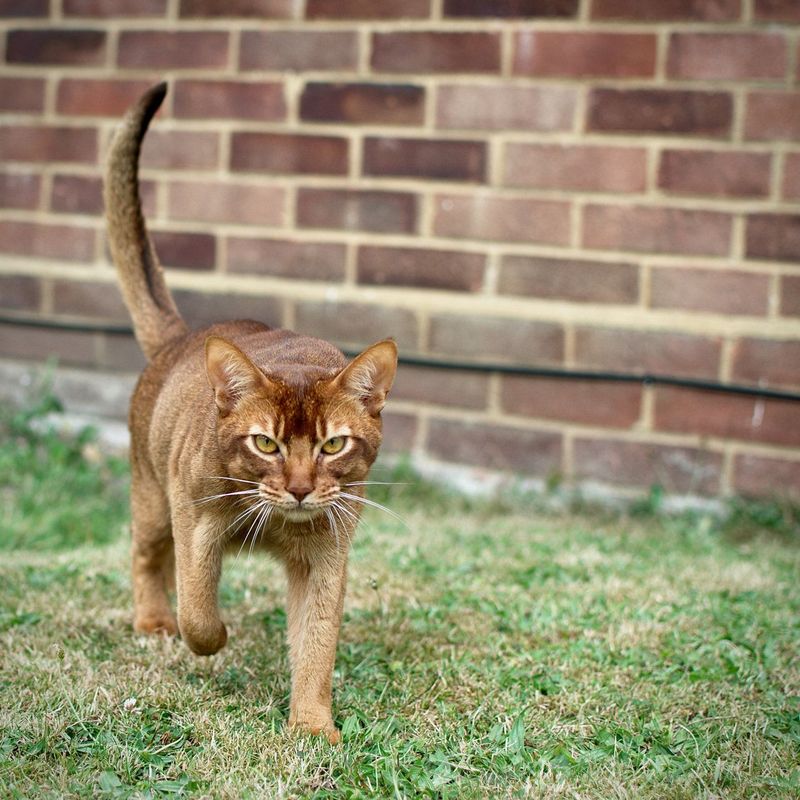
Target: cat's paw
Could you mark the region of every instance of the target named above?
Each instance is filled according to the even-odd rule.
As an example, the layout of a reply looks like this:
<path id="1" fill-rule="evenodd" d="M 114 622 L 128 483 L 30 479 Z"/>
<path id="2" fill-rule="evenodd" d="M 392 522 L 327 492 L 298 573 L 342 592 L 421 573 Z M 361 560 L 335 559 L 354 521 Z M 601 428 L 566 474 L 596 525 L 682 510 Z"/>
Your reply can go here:
<path id="1" fill-rule="evenodd" d="M 227 643 L 227 631 L 225 625 L 219 620 L 203 621 L 180 619 L 180 634 L 195 655 L 212 655 L 218 652 Z"/>
<path id="2" fill-rule="evenodd" d="M 170 613 L 160 613 L 162 614 L 137 615 L 134 621 L 134 629 L 137 633 L 150 634 L 148 635 L 158 634 L 170 636 L 176 636 L 178 633 L 178 624 L 176 618 Z"/>
<path id="3" fill-rule="evenodd" d="M 325 736 L 330 744 L 335 744 L 339 743 L 341 736 L 340 732 L 336 727 L 331 717 L 316 716 L 293 714 L 290 714 L 289 727 L 296 732 L 308 734 L 316 736 L 321 735 Z"/>

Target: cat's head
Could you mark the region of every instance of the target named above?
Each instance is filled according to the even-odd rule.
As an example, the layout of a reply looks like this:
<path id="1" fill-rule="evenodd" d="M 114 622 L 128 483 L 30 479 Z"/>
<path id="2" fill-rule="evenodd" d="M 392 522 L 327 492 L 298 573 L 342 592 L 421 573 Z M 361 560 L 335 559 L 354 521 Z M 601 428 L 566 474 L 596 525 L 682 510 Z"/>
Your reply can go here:
<path id="1" fill-rule="evenodd" d="M 261 499 L 266 499 L 273 510 L 290 521 L 302 521 L 323 513 L 337 502 L 342 492 L 353 493 L 349 485 L 364 481 L 381 443 L 381 412 L 395 376 L 398 350 L 392 340 L 381 341 L 367 349 L 340 371 L 311 366 L 263 372 L 240 349 L 226 339 L 211 336 L 206 342 L 206 369 L 217 409 L 217 437 L 222 465 L 228 477 L 254 483 Z M 242 492 L 251 485 L 241 484 Z"/>

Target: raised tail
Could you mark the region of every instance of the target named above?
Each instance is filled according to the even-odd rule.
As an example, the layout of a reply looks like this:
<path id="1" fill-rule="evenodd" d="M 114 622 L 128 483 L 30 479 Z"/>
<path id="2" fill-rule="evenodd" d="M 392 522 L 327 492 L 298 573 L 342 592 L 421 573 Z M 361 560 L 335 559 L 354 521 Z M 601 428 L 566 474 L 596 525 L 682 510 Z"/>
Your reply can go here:
<path id="1" fill-rule="evenodd" d="M 152 243 L 148 235 L 139 197 L 138 164 L 142 141 L 151 119 L 161 105 L 167 90 L 166 83 L 160 83 L 147 91 L 128 111 L 112 142 L 105 173 L 104 194 L 107 224 L 111 254 L 119 276 L 124 299 L 132 318 L 136 337 L 146 357 L 150 359 L 168 342 L 186 332 L 188 328 L 179 313 L 165 281 L 164 274 Z"/>

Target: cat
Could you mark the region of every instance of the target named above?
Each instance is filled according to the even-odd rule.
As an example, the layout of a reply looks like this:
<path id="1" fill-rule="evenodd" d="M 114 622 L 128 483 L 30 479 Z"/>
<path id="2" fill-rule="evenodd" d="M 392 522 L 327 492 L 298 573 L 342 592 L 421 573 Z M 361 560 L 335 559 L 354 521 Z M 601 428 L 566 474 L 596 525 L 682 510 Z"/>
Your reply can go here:
<path id="1" fill-rule="evenodd" d="M 147 91 L 129 110 L 112 143 L 107 164 L 104 193 L 110 249 L 138 341 L 148 361 L 133 392 L 129 418 L 131 449 L 132 574 L 135 631 L 145 633 L 179 634 L 195 654 L 212 655 L 225 645 L 227 636 L 217 599 L 223 552 L 232 546 L 264 547 L 283 562 L 287 575 L 287 635 L 291 670 L 290 727 L 339 741 L 331 710 L 332 675 L 345 591 L 348 549 L 364 503 L 365 483 L 382 439 L 381 413 L 397 369 L 397 347 L 390 338 L 376 343 L 348 363 L 341 351 L 328 342 L 248 320 L 227 322 L 190 332 L 173 301 L 147 230 L 139 199 L 138 162 L 144 134 L 168 91 L 163 82 Z M 177 616 L 172 612 L 168 593 L 174 582 L 177 592 Z"/>

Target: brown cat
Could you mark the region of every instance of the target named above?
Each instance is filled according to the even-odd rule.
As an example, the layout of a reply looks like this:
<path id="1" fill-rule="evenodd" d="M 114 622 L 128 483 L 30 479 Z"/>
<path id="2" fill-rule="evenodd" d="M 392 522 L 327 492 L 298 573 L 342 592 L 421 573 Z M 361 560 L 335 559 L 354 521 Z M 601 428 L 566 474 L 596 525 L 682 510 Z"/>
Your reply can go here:
<path id="1" fill-rule="evenodd" d="M 338 741 L 331 711 L 331 681 L 345 589 L 348 549 L 364 500 L 364 483 L 381 441 L 381 412 L 396 371 L 397 349 L 390 339 L 368 348 L 348 365 L 342 353 L 328 342 L 250 321 L 227 322 L 191 333 L 177 311 L 146 229 L 138 194 L 138 160 L 142 139 L 167 90 L 164 83 L 150 89 L 128 113 L 113 142 L 107 168 L 105 192 L 110 247 L 139 343 L 149 361 L 132 396 L 129 422 L 131 434 L 134 627 L 138 632 L 180 634 L 195 654 L 212 655 L 226 644 L 227 634 L 219 613 L 217 594 L 223 551 L 230 546 L 263 546 L 284 562 L 288 578 L 287 626 L 291 671 L 290 725 Z M 177 621 L 167 593 L 174 574 L 177 588 Z"/>

